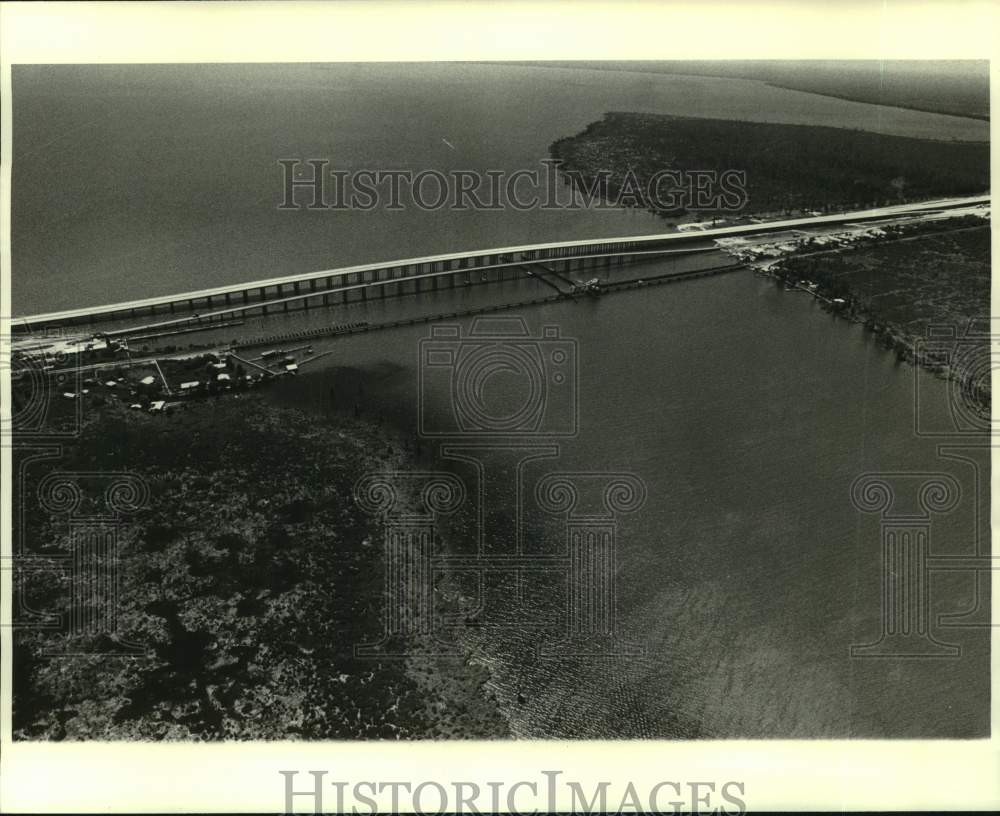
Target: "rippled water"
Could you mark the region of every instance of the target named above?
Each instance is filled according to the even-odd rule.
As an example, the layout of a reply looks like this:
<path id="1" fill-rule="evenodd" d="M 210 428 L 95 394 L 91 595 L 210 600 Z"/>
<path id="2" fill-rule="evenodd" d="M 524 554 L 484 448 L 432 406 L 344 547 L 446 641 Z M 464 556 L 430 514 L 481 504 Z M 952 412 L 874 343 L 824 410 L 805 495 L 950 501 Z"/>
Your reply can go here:
<path id="1" fill-rule="evenodd" d="M 935 423 L 948 422 L 948 386 L 878 348 L 862 328 L 828 315 L 803 293 L 785 292 L 748 271 L 519 311 L 534 336 L 549 324 L 576 342 L 579 356 L 579 437 L 559 442 L 559 456 L 526 465 L 524 552 L 547 555 L 563 546 L 556 526 L 541 523 L 529 486 L 549 470 L 634 472 L 649 489 L 645 508 L 620 520 L 618 562 L 618 622 L 623 638 L 646 649 L 644 657 L 539 659 L 535 646 L 555 639 L 566 620 L 565 578 L 558 572 L 525 574 L 519 595 L 512 571 L 487 577 L 487 608 L 460 628 L 460 639 L 493 669 L 496 691 L 517 735 L 539 737 L 914 737 L 983 735 L 989 725 L 989 657 L 987 629 L 937 629 L 939 639 L 964 645 L 960 660 L 862 660 L 849 658 L 849 646 L 873 641 L 879 630 L 879 518 L 859 513 L 851 504 L 850 484 L 866 471 L 951 473 L 964 488 L 956 512 L 935 519 L 931 539 L 934 553 L 970 553 L 975 535 L 975 474 L 971 465 L 939 455 L 935 442 L 915 436 L 914 381 L 921 382 L 920 410 Z M 333 383 L 339 408 L 383 415 L 415 431 L 420 340 L 430 337 L 429 326 L 335 340 L 335 351 L 279 399 L 296 404 L 324 404 Z M 933 611 L 960 611 L 972 604 L 973 580 L 967 573 L 945 578 L 934 578 Z M 515 547 L 512 482 L 497 492 L 508 511 L 491 517 L 484 540 L 494 553 Z M 475 546 L 472 506 L 445 531 L 450 551 L 469 553 Z M 478 589 L 466 573 L 446 583 L 474 607 Z M 437 456 L 436 463 L 475 484 L 470 466 Z M 430 402 L 441 406 L 451 398 L 447 384 L 439 382 Z M 361 370 L 363 386 L 344 387 L 344 370 Z M 988 464 L 981 451 L 970 454 L 988 480 Z M 435 306 L 467 295 L 438 293 Z M 439 450 L 434 440 L 423 440 L 425 458 Z M 981 484 L 978 499 L 988 505 L 988 487 Z M 457 321 L 467 335 L 472 321 Z"/>
<path id="2" fill-rule="evenodd" d="M 633 471 L 649 488 L 645 508 L 620 520 L 617 621 L 623 638 L 646 649 L 643 657 L 540 659 L 534 649 L 564 622 L 566 595 L 560 574 L 525 574 L 519 591 L 511 573 L 497 573 L 482 615 L 469 614 L 458 635 L 493 671 L 495 691 L 515 733 L 522 736 L 665 737 L 974 736 L 988 732 L 989 668 L 987 629 L 942 630 L 938 637 L 964 646 L 961 660 L 851 660 L 848 646 L 876 638 L 879 612 L 879 521 L 851 507 L 849 484 L 864 471 L 949 472 L 964 486 L 960 508 L 933 523 L 933 552 L 970 552 L 976 533 L 972 502 L 989 503 L 986 469 L 977 495 L 973 467 L 915 434 L 914 382 L 920 382 L 921 409 L 939 425 L 948 423 L 948 387 L 877 348 L 861 328 L 827 315 L 810 299 L 745 272 L 522 310 L 532 334 L 551 324 L 575 342 L 579 365 L 579 436 L 560 442 L 559 458 L 532 462 L 525 471 L 532 480 L 549 469 Z M 433 66 L 19 67 L 14 71 L 15 195 L 13 243 L 14 313 L 44 311 L 379 259 L 529 241 L 657 231 L 663 225 L 644 213 L 281 213 L 278 157 L 327 157 L 344 167 L 518 168 L 546 156 L 549 142 L 577 131 L 610 109 L 847 125 L 907 135 L 982 139 L 985 123 L 879 108 L 736 81 L 545 69 Z M 282 401 L 331 409 L 365 412 L 416 430 L 419 346 L 430 327 L 422 326 L 316 342 L 316 350 L 332 352 L 274 393 Z M 520 281 L 300 315 L 250 319 L 239 334 L 275 334 L 311 325 L 446 311 L 538 293 L 538 282 Z M 972 581 L 959 574 L 933 579 L 933 612 L 958 611 L 972 603 Z M 523 543 L 530 551 L 558 552 L 558 529 L 528 511 Z M 459 516 L 447 532 L 448 547 L 459 552 L 474 546 L 469 516 Z M 512 542 L 510 517 L 492 517 L 484 541 L 501 550 Z M 427 396 L 440 409 L 451 393 L 442 381 Z M 477 588 L 455 573 L 450 584 L 471 600 Z M 437 464 L 468 475 L 468 466 L 437 456 Z M 422 457 L 435 458 L 436 443 L 424 439 Z"/>

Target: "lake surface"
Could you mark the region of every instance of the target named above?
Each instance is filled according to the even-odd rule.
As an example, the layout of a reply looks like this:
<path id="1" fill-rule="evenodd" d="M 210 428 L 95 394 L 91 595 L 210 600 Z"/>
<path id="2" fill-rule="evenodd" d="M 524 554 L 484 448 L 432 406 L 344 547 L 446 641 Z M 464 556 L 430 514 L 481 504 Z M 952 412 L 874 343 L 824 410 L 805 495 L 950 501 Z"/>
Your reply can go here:
<path id="1" fill-rule="evenodd" d="M 846 127 L 920 138 L 987 140 L 988 122 L 876 106 L 776 88 L 755 81 L 592 70 L 444 63 L 413 65 L 17 66 L 13 74 L 14 204 L 12 214 L 13 314 L 31 314 L 360 263 L 495 246 L 663 231 L 664 222 L 640 211 L 489 211 L 278 211 L 283 193 L 280 159 L 327 158 L 332 169 L 497 170 L 538 169 L 552 142 L 575 133 L 614 110 Z"/>
<path id="2" fill-rule="evenodd" d="M 972 465 L 940 456 L 936 440 L 915 435 L 914 380 L 922 385 L 920 408 L 932 423 L 948 423 L 948 386 L 878 347 L 862 328 L 827 314 L 807 294 L 787 292 L 748 271 L 517 311 L 534 337 L 549 325 L 575 341 L 579 360 L 579 437 L 560 441 L 559 457 L 527 465 L 524 550 L 542 556 L 557 553 L 563 540 L 532 503 L 530 483 L 550 471 L 633 472 L 645 482 L 650 497 L 641 511 L 621 519 L 618 556 L 618 624 L 624 639 L 645 647 L 644 657 L 539 659 L 534 648 L 566 625 L 566 596 L 563 574 L 532 573 L 518 592 L 514 575 L 494 573 L 487 581 L 486 609 L 452 634 L 493 670 L 494 687 L 516 735 L 531 737 L 964 737 L 986 734 L 989 723 L 989 658 L 988 629 L 934 629 L 940 639 L 964 646 L 959 660 L 852 660 L 849 646 L 873 641 L 879 631 L 880 519 L 853 509 L 851 482 L 866 471 L 951 473 L 964 489 L 958 509 L 933 520 L 931 549 L 936 555 L 974 551 L 976 475 Z M 380 417 L 416 436 L 421 341 L 431 336 L 427 325 L 327 341 L 316 349 L 336 351 L 308 366 L 310 373 L 271 393 L 280 404 Z M 414 314 L 457 309 L 502 298 L 491 286 L 429 294 L 424 302 L 359 304 L 338 312 L 338 319 L 378 319 L 387 312 Z M 934 615 L 972 607 L 972 576 L 935 574 Z M 460 512 L 445 532 L 447 550 L 468 553 L 475 543 L 475 519 Z M 475 484 L 471 468 L 441 455 L 438 441 L 423 439 L 424 465 L 448 470 Z M 487 549 L 511 547 L 514 517 L 495 515 L 486 534 Z M 461 595 L 465 608 L 475 607 L 479 591 L 468 574 L 443 581 L 441 592 Z M 981 449 L 971 451 L 984 479 L 978 498 L 988 508 L 988 463 Z M 438 383 L 426 399 L 440 408 L 452 400 L 449 385 Z M 455 322 L 467 338 L 473 320 Z M 539 284 L 522 281 L 524 295 Z"/>
<path id="3" fill-rule="evenodd" d="M 969 553 L 975 536 L 975 471 L 914 434 L 914 381 L 921 382 L 921 408 L 938 424 L 948 422 L 948 387 L 879 349 L 861 328 L 825 314 L 810 297 L 740 273 L 521 310 L 533 336 L 550 324 L 575 342 L 579 366 L 579 436 L 561 443 L 560 457 L 527 466 L 533 479 L 548 469 L 634 472 L 649 489 L 645 508 L 621 520 L 617 569 L 619 630 L 646 650 L 644 657 L 538 659 L 538 633 L 559 625 L 566 599 L 557 576 L 529 576 L 518 590 L 504 574 L 483 618 L 512 625 L 481 627 L 475 614 L 453 634 L 493 671 L 492 685 L 516 735 L 529 737 L 966 737 L 987 734 L 989 722 L 989 630 L 947 629 L 938 637 L 964 646 L 959 660 L 851 660 L 848 647 L 878 636 L 879 519 L 853 509 L 848 488 L 866 471 L 952 473 L 963 486 L 962 505 L 934 522 L 932 551 Z M 664 222 L 637 212 L 281 212 L 280 157 L 327 157 L 340 167 L 513 169 L 536 166 L 554 140 L 578 131 L 611 109 L 844 126 L 910 136 L 983 140 L 986 123 L 848 102 L 737 80 L 498 66 L 302 66 L 16 68 L 14 76 L 15 194 L 13 249 L 14 314 L 54 310 L 374 260 L 517 243 L 661 231 Z M 323 412 L 362 411 L 415 431 L 420 343 L 431 330 L 422 326 L 315 342 L 330 354 L 272 392 L 274 400 Z M 239 332 L 261 335 L 328 323 L 447 311 L 538 293 L 540 283 L 525 280 L 284 317 L 254 318 Z M 972 579 L 958 575 L 934 580 L 933 612 L 957 612 L 972 603 Z M 560 545 L 552 527 L 529 513 L 524 544 L 545 555 Z M 459 551 L 472 541 L 470 518 L 456 517 L 445 545 Z M 470 475 L 425 439 L 424 463 Z M 476 590 L 455 573 L 444 589 L 469 600 Z M 486 538 L 509 541 L 509 519 L 498 516 Z M 426 394 L 439 410 L 451 396 L 446 382 Z"/>

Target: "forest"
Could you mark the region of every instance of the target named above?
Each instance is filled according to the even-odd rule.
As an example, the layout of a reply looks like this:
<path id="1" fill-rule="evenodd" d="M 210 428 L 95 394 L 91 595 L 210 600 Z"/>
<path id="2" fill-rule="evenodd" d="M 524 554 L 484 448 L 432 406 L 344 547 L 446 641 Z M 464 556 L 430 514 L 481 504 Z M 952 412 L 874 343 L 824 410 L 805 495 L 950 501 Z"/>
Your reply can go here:
<path id="1" fill-rule="evenodd" d="M 631 172 L 644 190 L 655 174 L 670 170 L 684 174 L 739 172 L 745 174 L 746 199 L 738 214 L 792 213 L 862 208 L 931 198 L 984 193 L 989 187 L 989 145 L 984 143 L 938 141 L 889 136 L 841 128 L 734 121 L 612 111 L 577 135 L 554 142 L 549 153 L 558 162 L 565 181 L 583 191 L 607 173 L 607 198 L 616 200 Z M 725 207 L 701 208 L 689 199 L 683 207 L 663 208 L 660 204 L 669 197 L 661 194 L 658 201 L 648 196 L 634 205 L 668 217 L 677 217 L 696 208 L 725 214 Z"/>

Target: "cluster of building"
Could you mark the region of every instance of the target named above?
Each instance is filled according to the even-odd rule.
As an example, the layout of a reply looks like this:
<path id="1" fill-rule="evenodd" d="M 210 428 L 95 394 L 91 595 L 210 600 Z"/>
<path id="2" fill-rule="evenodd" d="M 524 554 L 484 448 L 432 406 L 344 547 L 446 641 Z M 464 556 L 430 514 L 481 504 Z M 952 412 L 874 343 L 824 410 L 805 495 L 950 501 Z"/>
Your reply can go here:
<path id="1" fill-rule="evenodd" d="M 758 237 L 746 237 L 736 236 L 717 239 L 715 244 L 738 260 L 761 270 L 767 270 L 779 259 L 793 253 L 812 249 L 825 250 L 848 247 L 859 242 L 886 236 L 886 231 L 883 227 L 872 225 L 848 225 L 847 229 L 819 233 L 785 232 L 770 236 L 770 240 L 763 240 Z"/>
<path id="2" fill-rule="evenodd" d="M 229 391 L 235 388 L 253 387 L 267 376 L 265 372 L 246 373 L 242 365 L 227 354 L 204 353 L 193 358 L 164 360 L 162 367 L 158 361 L 144 362 L 123 372 L 128 363 L 116 369 L 117 376 L 106 378 L 88 377 L 82 380 L 80 391 L 63 391 L 63 397 L 69 399 L 83 398 L 93 394 L 128 403 L 129 409 L 160 413 L 167 412 L 187 399 Z M 171 386 L 164 368 L 168 371 L 175 384 Z M 203 363 L 204 367 L 200 370 L 198 363 Z"/>

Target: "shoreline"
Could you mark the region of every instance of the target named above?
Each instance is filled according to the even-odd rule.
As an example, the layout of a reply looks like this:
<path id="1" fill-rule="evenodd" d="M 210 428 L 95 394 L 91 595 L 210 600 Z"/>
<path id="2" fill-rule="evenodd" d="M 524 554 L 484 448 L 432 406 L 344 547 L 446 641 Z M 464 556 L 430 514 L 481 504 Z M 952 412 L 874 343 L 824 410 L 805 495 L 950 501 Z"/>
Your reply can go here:
<path id="1" fill-rule="evenodd" d="M 265 398 L 280 404 L 293 404 L 307 414 L 338 417 L 348 421 L 351 416 L 377 424 L 383 434 L 398 445 L 399 452 L 392 469 L 417 471 L 429 467 L 447 471 L 453 462 L 436 457 L 433 445 L 424 445 L 415 436 L 412 413 L 394 399 L 393 384 L 399 371 L 334 365 L 309 370 L 295 377 L 296 394 L 271 392 Z M 419 699 L 433 727 L 414 739 L 506 739 L 511 737 L 508 718 L 491 686 L 495 681 L 488 662 L 468 640 L 459 635 L 455 641 L 463 654 L 440 657 L 413 655 L 401 659 L 405 672 L 423 693 Z M 471 719 L 479 727 L 462 730 L 449 713 Z M 448 549 L 447 535 L 439 534 L 440 545 Z M 322 394 L 336 394 L 325 405 Z M 545 297 L 538 300 L 545 303 L 556 299 Z"/>
<path id="2" fill-rule="evenodd" d="M 973 411 L 985 417 L 989 417 L 991 402 L 991 382 L 978 365 L 984 351 L 988 356 L 989 340 L 989 326 L 984 335 L 976 328 L 984 319 L 968 313 L 960 325 L 922 315 L 920 322 L 927 322 L 923 335 L 909 331 L 900 323 L 865 301 L 864 294 L 849 282 L 823 278 L 794 268 L 796 262 L 809 259 L 809 253 L 780 257 L 762 267 L 751 265 L 758 276 L 771 278 L 778 285 L 813 296 L 823 310 L 837 317 L 862 326 L 885 350 L 894 352 L 896 359 L 927 372 L 939 379 L 957 384 L 963 399 Z M 948 231 L 929 231 L 902 237 L 903 241 L 951 238 L 962 233 L 984 230 L 991 235 L 991 225 L 987 223 Z M 831 259 L 839 255 L 850 259 L 850 254 L 891 250 L 894 244 L 872 244 L 828 253 Z M 929 336 L 928 332 L 935 326 L 947 326 L 955 331 L 950 337 L 938 339 Z M 979 356 L 971 359 L 961 354 L 966 349 L 979 350 Z M 990 258 L 988 253 L 985 259 L 985 275 L 989 278 Z M 985 301 L 988 307 L 989 289 L 987 285 Z M 934 351 L 944 351 L 947 361 Z M 822 260 L 827 253 L 815 253 Z M 974 263 L 980 259 L 966 258 Z"/>
<path id="3" fill-rule="evenodd" d="M 967 195 L 989 188 L 989 151 L 987 142 L 965 143 L 889 135 L 817 125 L 754 122 L 615 110 L 588 124 L 582 131 L 556 140 L 549 147 L 549 157 L 561 163 L 559 169 L 564 182 L 582 195 L 649 212 L 671 223 L 693 217 L 735 220 L 782 213 L 842 211 Z M 862 179 L 837 157 L 853 155 L 865 169 Z"/>

